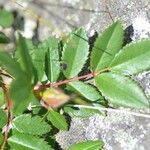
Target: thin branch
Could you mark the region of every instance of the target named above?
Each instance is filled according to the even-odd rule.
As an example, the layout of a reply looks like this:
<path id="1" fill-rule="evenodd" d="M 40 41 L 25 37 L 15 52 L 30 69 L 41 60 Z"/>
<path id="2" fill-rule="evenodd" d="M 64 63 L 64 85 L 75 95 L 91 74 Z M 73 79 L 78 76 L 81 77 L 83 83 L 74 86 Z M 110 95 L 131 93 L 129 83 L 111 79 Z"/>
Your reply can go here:
<path id="1" fill-rule="evenodd" d="M 80 76 L 78 78 L 78 76 L 68 79 L 54 83 L 50 83 L 45 85 L 36 85 L 33 90 L 37 91 L 35 90 L 41 90 L 47 88 L 58 87 L 58 86 L 66 84 L 70 82 L 79 80 L 87 78 L 91 78 L 97 75 L 98 74 L 93 72 L 82 76 Z"/>
<path id="2" fill-rule="evenodd" d="M 3 142 L 1 148 L 1 150 L 5 150 L 5 148 L 7 141 L 10 128 L 12 120 L 12 116 L 11 109 L 12 104 L 10 100 L 8 95 L 9 95 L 7 87 L 6 88 L 5 84 L 1 83 L 1 86 L 3 90 L 4 94 L 5 103 L 7 108 L 7 121 L 6 128 L 4 134 Z"/>
<path id="3" fill-rule="evenodd" d="M 0 69 L 0 75 L 2 75 L 6 77 L 14 79 L 13 78 L 13 76 L 12 76 L 5 71 Z"/>
<path id="4" fill-rule="evenodd" d="M 103 111 L 112 112 L 116 113 L 125 114 L 131 115 L 139 117 L 148 118 L 150 119 L 150 115 L 149 114 L 139 113 L 131 111 L 124 110 L 118 109 L 107 108 L 92 106 L 78 105 L 70 105 L 73 107 L 82 108 L 93 109 Z"/>
<path id="5" fill-rule="evenodd" d="M 109 16 L 112 21 L 113 23 L 114 21 L 114 20 L 108 6 L 107 5 L 107 0 L 105 0 L 106 6 L 107 11 Z"/>
<path id="6" fill-rule="evenodd" d="M 57 86 L 65 84 L 70 82 L 79 80 L 87 78 L 91 78 L 95 76 L 95 74 L 93 72 L 82 76 L 77 77 L 79 76 L 73 78 L 64 80 L 65 81 L 60 81 L 56 83 L 49 84 L 51 88 L 52 87 L 57 87 Z"/>
<path id="7" fill-rule="evenodd" d="M 88 74 L 82 76 L 78 76 L 68 79 L 54 83 L 50 83 L 43 85 L 45 84 L 39 85 L 35 85 L 33 89 L 35 91 L 39 90 L 39 91 L 46 88 L 58 87 L 58 86 L 66 84 L 70 82 L 77 81 L 83 79 L 87 79 L 92 78 L 100 74 L 105 72 L 109 72 L 111 70 L 108 68 L 106 68 L 98 72 L 92 72 Z"/>

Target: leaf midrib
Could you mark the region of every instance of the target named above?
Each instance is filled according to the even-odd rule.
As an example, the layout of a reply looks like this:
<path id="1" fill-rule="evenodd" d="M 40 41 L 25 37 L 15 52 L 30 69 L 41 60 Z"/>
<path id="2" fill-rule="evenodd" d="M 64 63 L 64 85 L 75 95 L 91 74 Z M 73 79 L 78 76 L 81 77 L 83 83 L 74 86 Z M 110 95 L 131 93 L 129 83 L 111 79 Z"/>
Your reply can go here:
<path id="1" fill-rule="evenodd" d="M 25 147 L 28 148 L 33 149 L 33 150 L 37 150 L 38 149 L 37 148 L 30 145 L 24 144 L 23 142 L 19 142 L 17 138 L 15 137 L 12 138 L 12 137 L 7 140 L 11 142 L 12 142 Z M 35 148 L 36 148 L 36 149 L 34 149 Z"/>
<path id="2" fill-rule="evenodd" d="M 56 120 L 62 125 L 63 129 L 67 129 L 66 128 L 63 124 L 62 122 L 61 124 L 61 120 L 57 119 L 56 115 L 53 114 L 53 112 L 49 114 L 52 115 L 55 119 Z"/>
<path id="3" fill-rule="evenodd" d="M 75 88 L 76 91 L 79 92 L 81 95 L 90 100 L 95 101 L 95 100 L 98 100 L 96 99 L 94 100 L 93 98 L 94 96 L 93 96 L 93 93 L 92 93 L 92 96 L 91 96 L 91 93 L 89 97 L 89 93 L 88 96 L 85 93 L 85 92 L 83 92 L 81 93 L 81 88 L 80 88 L 76 84 L 75 87 L 74 87 L 74 84 L 71 83 L 69 83 L 71 87 L 72 86 L 73 88 Z M 88 88 L 87 88 L 89 92 L 89 88 L 92 88 L 92 87 L 90 87 L 91 85 L 85 85 L 85 86 L 88 86 Z M 82 82 L 79 81 L 77 81 L 80 82 L 82 84 Z M 96 91 L 95 92 L 96 93 Z M 90 97 L 90 99 L 89 98 Z M 92 99 L 91 98 L 92 97 Z M 93 91 L 92 92 L 93 92 Z M 87 93 L 87 92 L 86 93 Z"/>
<path id="4" fill-rule="evenodd" d="M 130 98 L 135 99 L 133 96 L 126 91 L 122 91 L 124 90 L 121 88 L 119 88 L 121 89 L 117 88 L 118 89 L 120 90 L 127 95 L 129 95 L 129 97 L 132 97 Z M 140 102 L 138 98 L 138 102 L 143 105 L 145 106 L 145 103 L 141 103 L 143 102 L 141 100 Z M 136 84 L 133 80 L 129 80 L 133 83 Z M 113 84 L 115 87 L 118 87 L 116 86 Z M 106 83 L 106 80 L 105 81 Z M 133 101 L 132 100 L 132 102 L 133 102 Z"/>
<path id="5" fill-rule="evenodd" d="M 144 53 L 142 53 L 136 57 L 134 57 L 130 59 L 128 59 L 125 61 L 113 66 L 111 66 L 113 62 L 109 65 L 109 68 L 113 68 L 111 69 L 118 67 L 116 66 L 121 66 L 123 64 L 134 61 L 136 59 L 140 58 L 141 57 L 142 59 L 143 56 L 148 54 L 149 53 L 150 53 L 150 52 L 145 52 L 147 53 L 142 54 Z"/>
<path id="6" fill-rule="evenodd" d="M 71 66 L 70 65 L 70 70 L 71 70 L 69 76 L 71 75 L 74 70 L 74 69 L 71 68 L 74 68 L 75 64 L 74 62 L 76 61 L 76 57 L 78 53 L 78 48 L 80 47 L 81 39 L 79 37 L 78 40 L 79 38 L 78 42 L 78 46 L 76 43 L 77 47 L 77 50 L 75 50 L 75 54 L 73 58 L 73 62 Z M 80 36 L 82 33 L 81 31 Z"/>
<path id="7" fill-rule="evenodd" d="M 113 36 L 115 31 L 116 31 L 116 26 L 115 24 L 115 28 L 114 26 L 115 30 L 112 31 L 110 35 L 111 35 L 107 41 L 106 44 L 105 49 L 107 50 L 109 49 L 107 49 L 110 42 Z M 105 51 L 103 51 L 101 56 L 99 60 L 99 62 L 96 67 L 96 70 L 97 68 L 101 62 L 102 58 L 106 55 Z M 113 54 L 112 57 L 114 58 Z M 108 55 L 108 54 L 107 53 L 107 55 Z M 112 60 L 113 60 L 113 59 L 112 58 Z"/>
<path id="8" fill-rule="evenodd" d="M 94 148 L 95 146 L 99 146 L 100 144 L 101 143 L 96 143 L 92 145 L 85 149 L 86 150 L 91 149 L 89 148 Z"/>

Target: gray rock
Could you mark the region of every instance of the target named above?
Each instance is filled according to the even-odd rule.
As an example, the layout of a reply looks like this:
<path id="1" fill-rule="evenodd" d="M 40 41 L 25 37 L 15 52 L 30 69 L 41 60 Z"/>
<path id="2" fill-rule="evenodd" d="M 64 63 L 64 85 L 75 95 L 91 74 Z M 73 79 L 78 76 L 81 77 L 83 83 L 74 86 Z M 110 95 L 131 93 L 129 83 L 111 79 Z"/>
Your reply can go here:
<path id="1" fill-rule="evenodd" d="M 86 119 L 76 118 L 72 118 L 71 128 L 66 132 L 61 131 L 56 135 L 56 139 L 59 143 L 63 149 L 65 149 L 72 144 L 86 140 L 92 140 L 101 139 L 103 140 L 105 144 L 105 148 L 103 149 L 110 150 L 147 150 L 149 149 L 150 135 L 150 119 L 141 118 L 130 115 L 125 114 L 125 115 L 120 114 L 110 112 L 112 113 L 108 113 L 107 117 L 103 117 L 99 115 L 95 115 Z"/>

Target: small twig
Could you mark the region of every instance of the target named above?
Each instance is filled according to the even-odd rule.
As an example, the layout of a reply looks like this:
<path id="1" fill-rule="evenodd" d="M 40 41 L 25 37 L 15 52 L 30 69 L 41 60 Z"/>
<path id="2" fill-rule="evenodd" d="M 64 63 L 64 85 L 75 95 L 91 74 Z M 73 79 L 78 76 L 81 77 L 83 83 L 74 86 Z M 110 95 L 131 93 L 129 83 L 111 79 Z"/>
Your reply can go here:
<path id="1" fill-rule="evenodd" d="M 2 87 L 4 93 L 4 97 L 7 109 L 7 121 L 6 128 L 4 134 L 3 142 L 1 148 L 1 150 L 4 150 L 5 148 L 5 146 L 7 142 L 9 132 L 11 123 L 12 121 L 11 104 L 12 105 L 8 95 L 9 95 L 7 87 L 6 88 L 5 84 L 1 83 L 1 87 Z"/>
<path id="2" fill-rule="evenodd" d="M 106 6 L 107 12 L 109 16 L 112 21 L 113 23 L 114 21 L 114 20 L 108 6 L 107 5 L 106 3 Z M 107 4 L 107 0 L 105 0 L 105 4 L 106 2 Z"/>
<path id="3" fill-rule="evenodd" d="M 0 69 L 0 75 L 2 75 L 6 77 L 14 79 L 13 78 L 13 76 L 12 76 L 3 70 Z"/>
<path id="4" fill-rule="evenodd" d="M 91 78 L 95 76 L 96 74 L 97 73 L 92 73 L 94 72 L 90 73 L 86 75 L 81 76 L 77 77 L 79 76 L 72 78 L 68 79 L 54 83 L 50 83 L 45 85 L 41 84 L 43 85 L 36 85 L 33 90 L 36 91 L 37 90 L 41 90 L 46 88 L 57 87 L 61 85 L 63 85 L 73 81 L 75 81 L 87 78 Z"/>
<path id="5" fill-rule="evenodd" d="M 92 106 L 78 105 L 70 105 L 73 107 L 82 108 L 93 109 L 103 111 L 111 112 L 123 114 L 133 115 L 138 117 L 149 118 L 150 120 L 150 115 L 148 114 L 140 113 L 129 111 L 117 109 L 107 108 Z"/>
<path id="6" fill-rule="evenodd" d="M 66 84 L 70 82 L 77 81 L 83 79 L 88 79 L 96 76 L 102 73 L 110 71 L 110 69 L 108 68 L 106 68 L 98 72 L 92 72 L 88 74 L 82 76 L 78 76 L 68 79 L 54 83 L 49 83 L 45 85 L 41 84 L 43 85 L 35 85 L 33 90 L 36 91 L 38 90 L 39 91 L 46 88 L 58 87 L 58 86 Z"/>
<path id="7" fill-rule="evenodd" d="M 95 76 L 95 73 L 92 72 L 92 73 L 81 76 L 77 77 L 79 76 L 73 78 L 64 80 L 65 81 L 60 81 L 56 83 L 53 83 L 45 86 L 52 87 L 57 87 L 57 86 L 65 84 L 70 82 L 79 80 L 87 78 L 91 78 Z"/>
<path id="8" fill-rule="evenodd" d="M 47 110 L 47 111 L 42 118 L 41 122 L 46 118 L 49 113 L 49 110 Z"/>

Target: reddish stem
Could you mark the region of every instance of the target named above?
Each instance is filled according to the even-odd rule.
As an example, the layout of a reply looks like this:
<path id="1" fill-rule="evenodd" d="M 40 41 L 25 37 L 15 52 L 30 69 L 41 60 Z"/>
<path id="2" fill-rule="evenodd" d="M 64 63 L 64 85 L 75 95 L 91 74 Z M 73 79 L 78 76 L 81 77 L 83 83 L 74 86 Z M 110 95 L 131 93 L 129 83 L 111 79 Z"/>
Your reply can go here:
<path id="1" fill-rule="evenodd" d="M 88 74 L 81 76 L 78 77 L 78 76 L 68 79 L 64 80 L 65 81 L 60 81 L 55 83 L 51 83 L 44 85 L 37 85 L 34 87 L 34 91 L 39 90 L 39 91 L 46 88 L 56 87 L 61 85 L 66 84 L 73 81 L 81 80 L 82 79 L 86 79 L 87 77 L 87 79 L 97 76 L 99 74 L 110 71 L 109 68 L 106 68 L 98 72 L 92 72 Z"/>
<path id="2" fill-rule="evenodd" d="M 63 81 L 55 82 L 57 83 L 52 83 L 45 85 L 46 88 L 53 87 L 57 87 L 57 86 L 65 84 L 70 82 L 79 80 L 87 78 L 91 78 L 95 76 L 95 72 L 94 74 L 93 72 L 82 76 L 77 77 L 79 76 L 75 77 L 72 78 L 68 79 L 67 79 Z"/>
<path id="3" fill-rule="evenodd" d="M 6 130 L 5 130 L 3 142 L 1 146 L 1 150 L 4 150 L 5 148 L 5 146 L 7 142 L 9 132 L 10 128 L 10 125 L 12 121 L 11 104 L 12 105 L 8 95 L 9 95 L 8 90 L 2 82 L 1 85 L 1 86 L 3 90 L 4 94 L 5 101 L 7 108 L 7 112 L 8 114 L 7 119 Z"/>
<path id="4" fill-rule="evenodd" d="M 91 78 L 97 75 L 97 73 L 94 72 L 81 76 L 78 77 L 78 76 L 68 79 L 64 80 L 65 81 L 60 81 L 55 83 L 51 83 L 44 85 L 37 85 L 34 87 L 34 91 L 38 90 L 38 91 L 46 88 L 55 87 L 65 84 L 69 83 L 70 82 L 79 80 L 87 78 Z"/>

